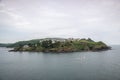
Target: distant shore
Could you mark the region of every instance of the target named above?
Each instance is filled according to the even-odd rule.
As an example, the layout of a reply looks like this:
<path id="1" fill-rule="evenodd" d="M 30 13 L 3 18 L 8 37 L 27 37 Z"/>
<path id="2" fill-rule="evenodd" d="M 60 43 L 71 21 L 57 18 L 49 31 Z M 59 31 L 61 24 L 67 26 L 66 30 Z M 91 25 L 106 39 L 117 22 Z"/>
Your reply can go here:
<path id="1" fill-rule="evenodd" d="M 90 51 L 99 51 L 108 50 L 112 48 L 108 46 L 103 42 L 102 41 L 96 42 L 89 38 L 87 39 L 78 39 L 70 38 L 66 39 L 60 38 L 47 38 L 43 39 L 38 39 L 26 41 L 20 41 L 8 46 L 9 47 L 13 47 L 13 49 L 9 51 L 13 51 L 17 52 L 18 51 L 23 52 L 27 52 L 25 51 L 30 52 L 52 52 L 59 53 L 63 52 L 61 53 L 71 52 L 75 52 Z"/>

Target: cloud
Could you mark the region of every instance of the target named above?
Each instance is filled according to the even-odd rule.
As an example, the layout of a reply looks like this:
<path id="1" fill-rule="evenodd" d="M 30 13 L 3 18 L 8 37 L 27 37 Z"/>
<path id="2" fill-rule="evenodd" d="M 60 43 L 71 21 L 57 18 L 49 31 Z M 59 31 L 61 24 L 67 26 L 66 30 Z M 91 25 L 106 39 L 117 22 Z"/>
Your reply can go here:
<path id="1" fill-rule="evenodd" d="M 18 29 L 16 28 L 20 29 L 24 29 L 28 28 L 29 29 L 28 25 L 29 27 L 30 25 L 30 23 L 22 16 L 16 13 L 11 9 L 10 8 L 6 8 L 4 4 L 0 4 L 0 9 L 1 7 L 0 12 L 1 15 L 2 13 L 2 20 L 1 21 L 6 25 L 8 25 L 12 27 Z M 0 17 L 1 17 L 1 16 L 0 15 Z M 4 25 L 4 27 L 5 27 L 5 26 Z"/>
<path id="2" fill-rule="evenodd" d="M 6 25 L 6 27 L 3 32 L 9 33 L 10 28 L 14 29 L 13 34 L 17 36 L 15 36 L 13 37 L 14 41 L 20 40 L 37 38 L 50 37 L 79 37 L 81 38 L 86 37 L 84 38 L 90 37 L 97 41 L 100 40 L 104 41 L 110 44 L 119 44 L 120 42 L 120 38 L 118 37 L 120 33 L 120 15 L 119 17 L 120 12 L 120 8 L 119 1 L 117 0 L 100 0 L 102 1 L 96 0 L 54 0 L 14 0 L 10 1 L 8 0 L 4 0 L 1 5 L 0 8 L 0 25 Z M 14 38 L 19 35 L 19 38 L 17 39 Z M 3 38 L 7 39 L 4 37 L 3 37 Z"/>

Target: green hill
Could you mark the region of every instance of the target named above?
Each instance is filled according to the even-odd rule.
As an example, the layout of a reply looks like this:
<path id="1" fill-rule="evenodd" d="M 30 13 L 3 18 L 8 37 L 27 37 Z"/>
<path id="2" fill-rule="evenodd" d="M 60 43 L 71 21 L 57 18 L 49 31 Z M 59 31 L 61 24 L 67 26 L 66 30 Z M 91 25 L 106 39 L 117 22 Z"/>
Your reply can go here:
<path id="1" fill-rule="evenodd" d="M 13 44 L 7 43 L 8 44 L 2 43 L 0 43 L 0 47 L 6 47 L 11 45 Z"/>
<path id="2" fill-rule="evenodd" d="M 75 39 L 71 38 L 67 39 L 61 38 L 46 38 L 42 39 L 36 39 L 25 41 L 20 41 L 10 45 L 7 47 L 13 47 L 14 49 L 10 51 L 27 51 L 42 52 L 70 52 L 85 51 L 96 51 L 107 50 L 111 48 L 108 46 L 103 42 L 102 41 L 96 42 L 89 38 L 87 39 Z"/>

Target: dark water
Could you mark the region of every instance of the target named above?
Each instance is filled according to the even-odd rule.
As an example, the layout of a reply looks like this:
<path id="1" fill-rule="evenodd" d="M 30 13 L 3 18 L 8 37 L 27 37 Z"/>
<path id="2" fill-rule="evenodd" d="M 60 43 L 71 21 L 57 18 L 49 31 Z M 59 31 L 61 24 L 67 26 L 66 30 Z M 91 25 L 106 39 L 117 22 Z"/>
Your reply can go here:
<path id="1" fill-rule="evenodd" d="M 57 54 L 53 53 L 44 53 L 30 52 L 32 53 L 26 52 L 21 53 L 19 52 L 8 52 L 8 49 L 4 48 L 0 48 L 0 80 L 120 80 L 120 46 L 112 46 L 113 48 L 113 50 L 98 52 L 84 52 L 66 53 L 61 53 Z"/>

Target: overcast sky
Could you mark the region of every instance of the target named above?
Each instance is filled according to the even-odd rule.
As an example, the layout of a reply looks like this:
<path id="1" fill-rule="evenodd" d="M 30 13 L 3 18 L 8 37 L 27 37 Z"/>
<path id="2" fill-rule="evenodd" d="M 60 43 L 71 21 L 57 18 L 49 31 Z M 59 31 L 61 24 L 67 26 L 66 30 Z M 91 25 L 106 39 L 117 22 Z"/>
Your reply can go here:
<path id="1" fill-rule="evenodd" d="M 71 37 L 76 38 L 87 38 L 89 37 L 97 41 L 103 41 L 107 43 L 108 44 L 120 44 L 120 0 L 1 0 L 0 3 L 0 43 L 4 42 L 5 43 L 14 42 L 22 40 L 26 40 L 39 38 L 54 37 L 58 37 L 67 38 Z"/>

